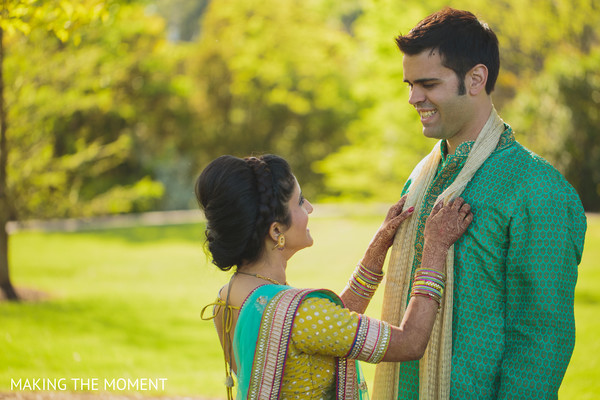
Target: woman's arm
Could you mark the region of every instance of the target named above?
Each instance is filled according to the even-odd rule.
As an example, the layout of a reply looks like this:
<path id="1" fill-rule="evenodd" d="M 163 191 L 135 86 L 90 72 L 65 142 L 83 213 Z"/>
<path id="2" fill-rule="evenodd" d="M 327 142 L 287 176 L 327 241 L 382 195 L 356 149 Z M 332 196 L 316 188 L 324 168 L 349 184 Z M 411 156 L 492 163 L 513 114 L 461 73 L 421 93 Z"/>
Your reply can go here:
<path id="1" fill-rule="evenodd" d="M 440 202 L 433 209 L 426 222 L 424 234 L 424 246 L 421 267 L 445 275 L 447 253 L 449 249 L 463 234 L 473 219 L 470 206 L 460 197 L 445 206 Z M 392 326 L 390 342 L 383 361 L 407 361 L 421 358 L 424 353 L 428 343 L 438 311 L 439 303 L 432 298 L 427 296 L 416 295 L 412 296 L 400 326 Z M 376 275 L 381 273 L 383 265 L 388 249 L 392 245 L 394 236 L 399 225 L 411 215 L 412 209 L 402 212 L 405 200 L 404 196 L 399 202 L 390 208 L 385 220 L 375 235 L 361 262 L 363 267 Z M 348 286 L 342 293 L 341 297 L 347 308 L 358 313 L 363 314 L 371 298 L 358 294 Z"/>
<path id="2" fill-rule="evenodd" d="M 375 275 L 381 275 L 383 266 L 389 248 L 393 243 L 395 234 L 400 224 L 411 216 L 414 210 L 413 206 L 404 212 L 403 209 L 407 196 L 403 196 L 400 200 L 389 209 L 385 219 L 372 239 L 360 263 L 365 269 L 371 272 Z M 347 308 L 358 313 L 364 313 L 370 301 L 370 297 L 366 298 L 361 296 L 347 286 L 342 292 L 340 296 Z"/>
<path id="3" fill-rule="evenodd" d="M 424 233 L 424 244 L 421 268 L 445 274 L 446 266 L 446 257 L 449 249 L 463 234 L 473 219 L 470 207 L 460 197 L 446 206 L 436 205 L 427 220 Z M 390 343 L 387 351 L 382 361 L 403 361 L 420 359 L 425 352 L 438 311 L 439 305 L 437 301 L 428 296 L 412 295 L 405 314 L 399 327 L 392 327 Z"/>
<path id="4" fill-rule="evenodd" d="M 308 354 L 317 354 L 356 359 L 372 363 L 384 361 L 407 361 L 421 358 L 427 346 L 438 310 L 439 302 L 428 295 L 423 296 L 417 294 L 412 297 L 400 326 L 396 327 L 384 322 L 341 307 L 325 299 L 309 299 L 299 308 L 293 327 L 292 338 L 297 349 Z M 412 288 L 419 287 L 423 281 L 441 282 L 445 271 L 446 258 L 449 248 L 464 232 L 472 220 L 471 207 L 458 198 L 454 203 L 445 207 L 438 206 L 434 208 L 425 226 L 424 250 L 421 267 L 416 274 L 418 278 Z M 390 215 L 400 215 L 391 210 Z M 429 293 L 424 289 L 420 289 L 424 293 Z"/>

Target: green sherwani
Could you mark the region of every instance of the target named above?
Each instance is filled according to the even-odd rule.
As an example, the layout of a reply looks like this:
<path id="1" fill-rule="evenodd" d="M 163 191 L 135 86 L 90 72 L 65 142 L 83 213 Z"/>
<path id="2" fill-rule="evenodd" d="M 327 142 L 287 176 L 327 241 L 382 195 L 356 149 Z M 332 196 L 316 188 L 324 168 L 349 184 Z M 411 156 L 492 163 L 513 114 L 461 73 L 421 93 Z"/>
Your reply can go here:
<path id="1" fill-rule="evenodd" d="M 474 219 L 467 231 L 455 245 L 455 287 L 454 292 L 451 391 L 451 399 L 555 399 L 573 350 L 575 340 L 574 305 L 574 292 L 577 276 L 577 266 L 581 260 L 586 226 L 585 214 L 578 195 L 569 183 L 550 164 L 515 141 L 511 128 L 507 124 L 497 147 L 471 180 L 462 196 L 472 207 Z M 438 195 L 452 183 L 462 168 L 474 142 L 466 142 L 459 146 L 454 155 L 443 157 L 437 175 L 426 192 L 417 234 L 415 266 L 421 263 L 424 223 Z M 418 361 L 401 363 L 398 399 L 418 399 Z M 403 192 L 410 190 L 410 179 Z M 442 155 L 447 154 L 443 140 Z"/>

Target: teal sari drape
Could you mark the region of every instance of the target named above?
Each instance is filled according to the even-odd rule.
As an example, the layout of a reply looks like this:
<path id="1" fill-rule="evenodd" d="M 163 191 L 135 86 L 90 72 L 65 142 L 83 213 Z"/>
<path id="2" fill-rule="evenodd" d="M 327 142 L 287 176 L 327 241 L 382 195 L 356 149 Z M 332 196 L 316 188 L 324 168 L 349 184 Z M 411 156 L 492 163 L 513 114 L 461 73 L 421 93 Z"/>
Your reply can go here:
<path id="1" fill-rule="evenodd" d="M 326 298 L 343 307 L 341 299 L 331 291 L 325 290 L 297 289 L 282 285 L 264 285 L 255 289 L 248 297 L 241 307 L 233 340 L 234 355 L 237 368 L 237 380 L 238 386 L 237 399 L 280 399 L 287 354 L 291 338 L 291 329 L 297 310 L 303 299 L 308 296 Z M 336 370 L 336 399 L 368 399 L 368 395 L 362 374 L 355 360 L 338 359 Z"/>

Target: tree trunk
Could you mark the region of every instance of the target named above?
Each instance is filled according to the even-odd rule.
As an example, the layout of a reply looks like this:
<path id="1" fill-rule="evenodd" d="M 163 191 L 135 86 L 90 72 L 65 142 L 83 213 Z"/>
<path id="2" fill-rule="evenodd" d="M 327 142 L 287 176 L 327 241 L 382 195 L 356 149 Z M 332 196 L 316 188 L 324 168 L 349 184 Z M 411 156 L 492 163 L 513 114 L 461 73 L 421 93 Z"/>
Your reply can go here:
<path id="1" fill-rule="evenodd" d="M 7 121 L 5 102 L 4 87 L 3 64 L 4 58 L 3 31 L 0 27 L 0 288 L 8 300 L 18 300 L 18 296 L 11 282 L 9 273 L 8 248 L 9 236 L 6 227 L 10 217 L 10 211 L 7 190 L 7 181 L 6 177 L 7 167 L 7 151 L 8 147 L 6 141 Z M 3 6 L 2 13 L 6 12 Z"/>

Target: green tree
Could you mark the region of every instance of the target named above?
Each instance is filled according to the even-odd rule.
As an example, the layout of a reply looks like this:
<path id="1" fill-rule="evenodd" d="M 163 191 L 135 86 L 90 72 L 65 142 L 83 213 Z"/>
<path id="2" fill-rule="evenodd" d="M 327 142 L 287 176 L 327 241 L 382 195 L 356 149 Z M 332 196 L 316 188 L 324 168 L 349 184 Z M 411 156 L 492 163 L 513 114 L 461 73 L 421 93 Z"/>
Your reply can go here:
<path id="1" fill-rule="evenodd" d="M 12 83 L 5 88 L 4 97 L 9 107 L 6 113 L 11 122 L 10 135 L 6 136 L 6 148 L 12 150 L 8 158 L 3 150 L 6 177 L 3 188 L 7 202 L 4 219 L 72 217 L 143 211 L 159 208 L 165 197 L 165 186 L 155 178 L 161 176 L 161 159 L 177 142 L 176 138 L 189 120 L 186 92 L 189 85 L 184 81 L 180 60 L 184 57 L 166 41 L 164 19 L 144 13 L 144 4 L 133 2 L 91 2 L 87 3 L 62 1 L 55 4 L 57 14 L 66 13 L 68 19 L 58 26 L 70 26 L 72 31 L 47 35 L 50 24 L 33 18 L 35 8 L 32 2 L 23 5 L 27 31 L 15 31 L 3 41 L 4 46 L 10 50 L 3 63 L 4 80 Z M 81 7 L 104 10 L 99 14 L 73 14 Z M 43 16 L 52 15 L 46 2 Z M 167 182 L 171 176 L 162 176 Z"/>
<path id="2" fill-rule="evenodd" d="M 587 211 L 600 210 L 599 174 L 597 137 L 598 115 L 598 77 L 600 42 L 600 11 L 598 2 L 585 0 L 542 2 L 533 0 L 519 1 L 508 0 L 501 3 L 490 3 L 486 11 L 488 20 L 498 33 L 501 46 L 502 68 L 499 78 L 500 92 L 505 94 L 503 116 L 514 128 L 518 139 L 532 150 L 546 158 L 565 175 L 578 192 Z"/>
<path id="3" fill-rule="evenodd" d="M 393 40 L 399 33 L 407 33 L 410 28 L 426 15 L 442 7 L 442 3 L 438 1 L 404 3 L 391 0 L 374 2 L 363 2 L 361 15 L 353 23 L 357 50 L 352 61 L 354 73 L 351 89 L 360 107 L 359 118 L 353 121 L 346 132 L 348 144 L 328 156 L 315 166 L 325 177 L 326 196 L 335 199 L 394 201 L 399 198 L 403 183 L 408 177 L 412 169 L 435 143 L 423 137 L 416 112 L 408 103 L 408 90 L 402 76 L 402 57 Z"/>
<path id="4" fill-rule="evenodd" d="M 347 131 L 348 144 L 328 156 L 315 167 L 324 174 L 329 196 L 338 198 L 342 195 L 355 199 L 373 199 L 391 201 L 398 197 L 402 185 L 413 167 L 431 148 L 433 141 L 423 138 L 416 114 L 407 103 L 408 93 L 402 81 L 402 57 L 392 40 L 398 33 L 404 34 L 425 16 L 448 4 L 435 0 L 404 3 L 384 0 L 362 2 L 360 16 L 352 26 L 357 42 L 356 73 L 352 88 L 354 96 L 360 104 L 360 118 L 352 123 Z M 546 108 L 531 106 L 525 110 L 512 106 L 513 100 L 521 104 L 534 93 L 547 98 L 574 100 L 576 95 L 573 91 L 577 87 L 581 99 L 590 98 L 594 92 L 588 79 L 593 79 L 591 72 L 577 75 L 580 84 L 565 80 L 568 75 L 562 70 L 562 85 L 552 86 L 552 92 L 541 93 L 542 88 L 551 89 L 542 79 L 558 79 L 557 72 L 544 72 L 549 60 L 562 58 L 582 60 L 598 46 L 598 30 L 600 19 L 597 2 L 586 0 L 545 2 L 534 0 L 506 0 L 491 3 L 483 0 L 462 0 L 452 2 L 451 7 L 472 11 L 491 26 L 500 38 L 501 70 L 493 97 L 496 107 L 517 132 L 525 130 L 525 135 L 538 135 L 528 131 L 529 125 L 520 125 L 522 121 L 529 119 L 541 120 L 555 117 Z M 570 113 L 587 121 L 575 124 L 584 130 L 593 127 L 596 121 L 591 111 Z M 580 144 L 586 142 L 585 138 L 596 133 L 592 130 L 582 134 L 567 128 L 564 134 L 581 137 L 573 140 Z M 540 145 L 542 136 L 537 136 L 533 150 L 554 160 L 554 155 L 544 153 L 549 144 Z M 557 166 L 576 185 L 575 170 L 568 172 L 564 161 Z M 563 141 L 551 148 L 564 150 L 574 148 Z M 579 163 L 576 169 L 598 168 L 591 164 L 586 167 Z M 583 198 L 587 188 L 577 187 Z M 578 159 L 574 152 L 568 159 Z M 585 163 L 595 158 L 590 154 Z M 587 86 L 590 91 L 583 90 Z"/>
<path id="5" fill-rule="evenodd" d="M 217 155 L 226 153 L 240 155 L 269 152 L 281 154 L 289 160 L 303 186 L 305 193 L 312 197 L 322 190 L 321 177 L 313 171 L 312 164 L 336 149 L 345 141 L 344 132 L 349 122 L 356 117 L 356 104 L 349 90 L 352 66 L 349 56 L 353 50 L 351 37 L 344 22 L 345 11 L 332 2 L 316 0 L 302 2 L 269 0 L 259 1 L 236 0 L 229 2 L 211 2 L 204 17 L 194 66 L 197 89 L 192 101 L 201 123 L 196 134 L 191 139 L 190 148 L 197 149 L 196 165 L 200 168 Z"/>
<path id="6" fill-rule="evenodd" d="M 544 156 L 561 171 L 577 190 L 586 211 L 600 211 L 600 144 L 598 140 L 598 128 L 600 121 L 600 46 L 588 55 L 575 54 L 567 58 L 563 54 L 548 62 L 543 72 L 531 83 L 531 90 L 522 92 L 508 108 L 507 112 L 519 128 L 517 132 L 520 141 Z"/>
<path id="7" fill-rule="evenodd" d="M 52 33 L 61 40 L 66 41 L 79 25 L 103 16 L 105 11 L 105 2 L 101 0 L 89 0 L 77 2 L 72 2 L 49 0 L 44 1 L 26 0 L 3 0 L 1 5 L 0 36 L 0 89 L 0 288 L 8 299 L 17 301 L 18 297 L 10 280 L 8 257 L 8 234 L 6 230 L 6 225 L 11 216 L 11 212 L 14 208 L 14 203 L 9 193 L 8 186 L 7 166 L 9 161 L 8 152 L 9 148 L 8 141 L 8 120 L 5 96 L 6 86 L 6 79 L 3 71 L 6 57 L 6 37 L 17 33 L 27 36 L 34 30 L 39 29 Z M 75 42 L 79 40 L 78 34 L 71 36 Z"/>
<path id="8" fill-rule="evenodd" d="M 193 124 L 188 102 L 190 88 L 183 63 L 184 49 L 165 40 L 165 24 L 162 18 L 144 12 L 144 5 L 132 3 L 112 7 L 110 16 L 103 21 L 87 25 L 79 30 L 82 39 L 79 45 L 54 41 L 43 36 L 29 37 L 27 43 L 15 44 L 9 70 L 18 84 L 13 93 L 13 117 L 16 122 L 12 136 L 15 153 L 11 160 L 13 179 L 10 186 L 15 198 L 17 217 L 24 218 L 73 217 L 187 207 L 191 196 L 177 196 L 178 178 L 185 167 L 185 139 L 189 134 L 187 127 Z M 185 194 L 190 193 L 191 182 L 186 182 Z"/>

